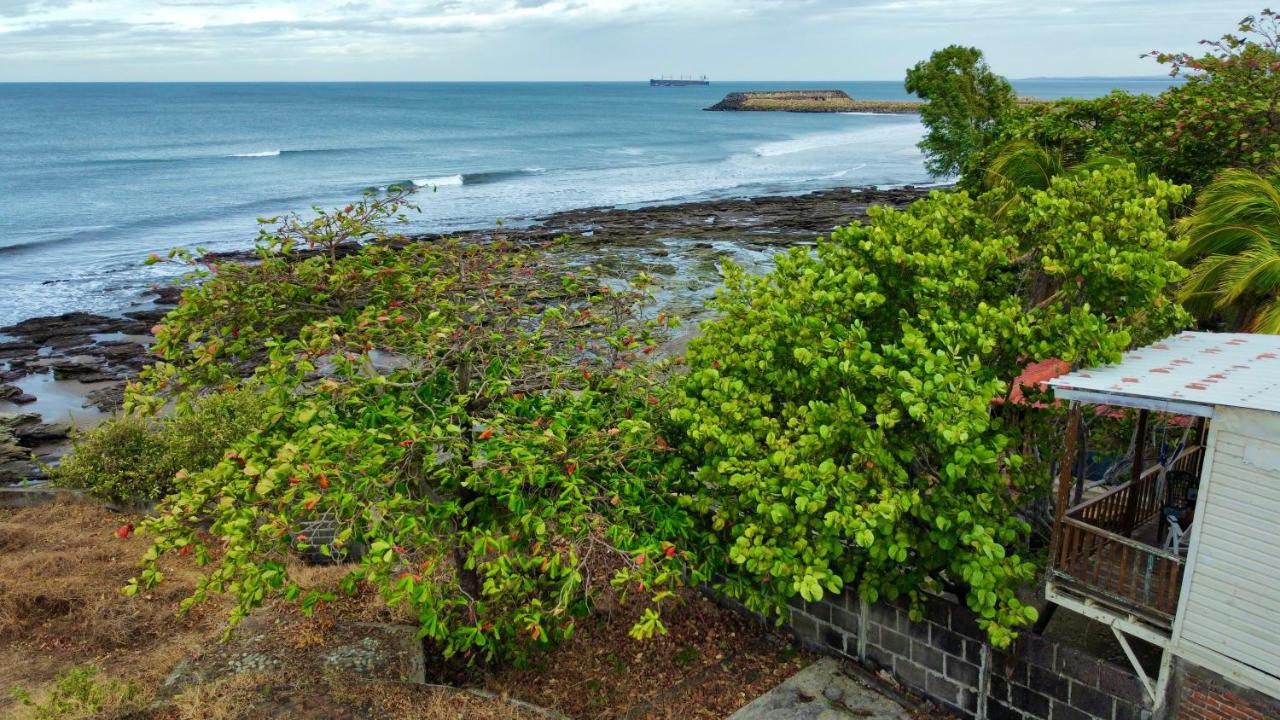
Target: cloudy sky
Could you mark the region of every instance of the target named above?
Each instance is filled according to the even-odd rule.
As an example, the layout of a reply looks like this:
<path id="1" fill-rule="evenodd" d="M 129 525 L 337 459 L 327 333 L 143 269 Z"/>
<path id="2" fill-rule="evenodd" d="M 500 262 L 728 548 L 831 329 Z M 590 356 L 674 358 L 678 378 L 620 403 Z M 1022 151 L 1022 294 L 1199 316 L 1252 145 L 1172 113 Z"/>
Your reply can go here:
<path id="1" fill-rule="evenodd" d="M 1261 8 L 1263 1 L 1213 0 L 0 0 L 0 81 L 131 80 L 635 80 L 662 73 L 705 74 L 719 80 L 901 79 L 904 68 L 946 43 L 982 46 L 996 71 L 1011 77 L 1159 74 L 1159 67 L 1137 56 L 1147 49 L 1192 49 L 1197 39 L 1233 30 L 1237 19 Z"/>

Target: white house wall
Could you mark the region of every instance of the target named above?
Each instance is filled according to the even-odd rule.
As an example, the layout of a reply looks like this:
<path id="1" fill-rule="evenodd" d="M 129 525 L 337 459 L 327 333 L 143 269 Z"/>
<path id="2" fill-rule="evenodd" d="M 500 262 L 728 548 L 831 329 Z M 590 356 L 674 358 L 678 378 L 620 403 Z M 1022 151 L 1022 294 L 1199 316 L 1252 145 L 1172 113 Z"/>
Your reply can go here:
<path id="1" fill-rule="evenodd" d="M 1280 414 L 1219 406 L 1215 410 L 1199 495 L 1181 604 L 1172 640 L 1175 652 L 1203 666 L 1275 696 L 1280 696 Z"/>

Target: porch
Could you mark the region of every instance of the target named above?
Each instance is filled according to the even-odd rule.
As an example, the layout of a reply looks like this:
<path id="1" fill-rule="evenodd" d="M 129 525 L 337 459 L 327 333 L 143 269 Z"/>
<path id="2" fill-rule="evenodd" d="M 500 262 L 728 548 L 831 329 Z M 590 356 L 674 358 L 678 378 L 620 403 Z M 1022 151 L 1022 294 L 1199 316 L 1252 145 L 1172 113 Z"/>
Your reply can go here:
<path id="1" fill-rule="evenodd" d="M 1127 625 L 1140 630 L 1136 634 L 1149 640 L 1170 635 L 1177 609 L 1186 559 L 1182 553 L 1164 548 L 1169 533 L 1163 516 L 1168 508 L 1177 507 L 1198 487 L 1204 451 L 1197 429 L 1196 444 L 1185 447 L 1165 465 L 1154 463 L 1119 485 L 1096 494 L 1067 509 L 1057 518 L 1047 577 L 1047 594 L 1060 604 L 1090 607 L 1128 620 Z M 1066 493 L 1060 493 L 1063 506 L 1066 502 Z M 1069 483 L 1069 475 L 1059 481 Z"/>

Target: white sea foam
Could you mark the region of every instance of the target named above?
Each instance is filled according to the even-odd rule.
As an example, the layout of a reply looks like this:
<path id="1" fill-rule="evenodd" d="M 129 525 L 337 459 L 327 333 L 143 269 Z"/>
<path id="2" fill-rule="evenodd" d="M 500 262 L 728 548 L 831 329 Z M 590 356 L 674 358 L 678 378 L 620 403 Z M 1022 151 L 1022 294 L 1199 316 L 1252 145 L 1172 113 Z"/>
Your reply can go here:
<path id="1" fill-rule="evenodd" d="M 246 153 L 238 153 L 229 155 L 226 157 L 252 158 L 265 157 L 275 157 L 281 155 L 281 149 Z"/>
<path id="2" fill-rule="evenodd" d="M 460 186 L 464 184 L 464 177 L 459 173 L 454 175 L 420 179 L 413 180 L 413 184 L 418 187 L 453 186 Z"/>
<path id="3" fill-rule="evenodd" d="M 900 143 L 910 147 L 919 137 L 923 128 L 919 122 L 896 122 L 869 128 L 865 127 L 839 132 L 829 132 L 805 134 L 787 140 L 764 143 L 754 148 L 755 155 L 761 157 L 774 157 L 830 148 L 862 144 L 882 148 Z"/>

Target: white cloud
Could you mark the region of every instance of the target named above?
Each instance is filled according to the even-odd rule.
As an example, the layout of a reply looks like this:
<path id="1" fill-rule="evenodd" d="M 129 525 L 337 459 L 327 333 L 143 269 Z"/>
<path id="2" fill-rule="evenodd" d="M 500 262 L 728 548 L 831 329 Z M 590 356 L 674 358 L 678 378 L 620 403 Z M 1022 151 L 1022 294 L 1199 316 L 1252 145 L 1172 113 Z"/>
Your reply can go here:
<path id="1" fill-rule="evenodd" d="M 647 68 L 676 66 L 723 76 L 765 78 L 784 76 L 815 78 L 901 77 L 901 69 L 933 48 L 953 41 L 979 45 L 1007 75 L 1156 73 L 1156 68 L 1135 62 L 1138 53 L 1153 46 L 1190 48 L 1199 37 L 1227 32 L 1257 0 L 1072 0 L 727 0 L 0 0 L 0 79 L 348 79 L 386 77 L 401 79 L 461 79 L 643 77 Z"/>

